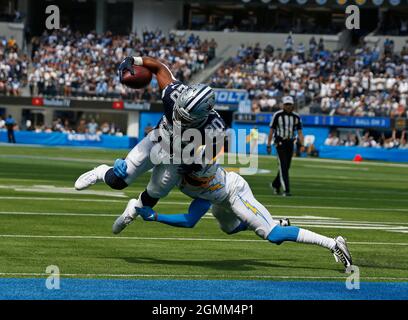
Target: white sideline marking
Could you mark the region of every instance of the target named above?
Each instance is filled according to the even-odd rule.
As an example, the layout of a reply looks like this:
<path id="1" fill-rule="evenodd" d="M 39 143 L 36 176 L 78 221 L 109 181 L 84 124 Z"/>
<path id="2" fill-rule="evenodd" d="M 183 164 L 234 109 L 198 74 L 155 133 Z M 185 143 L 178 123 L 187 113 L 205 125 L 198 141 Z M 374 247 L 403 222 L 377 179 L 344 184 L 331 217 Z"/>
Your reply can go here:
<path id="1" fill-rule="evenodd" d="M 12 158 L 23 159 L 44 160 L 56 161 L 73 162 L 93 163 L 97 164 L 102 163 L 100 164 L 107 163 L 112 163 L 115 161 L 112 159 L 90 159 L 84 158 L 62 157 L 37 156 L 31 155 L 17 155 L 10 154 L 6 155 L 0 155 L 0 158 Z"/>
<path id="2" fill-rule="evenodd" d="M 0 189 L 13 190 L 19 192 L 27 192 L 46 193 L 69 194 L 73 194 L 78 195 L 78 191 L 73 187 L 59 187 L 51 185 L 34 185 L 30 186 L 14 185 L 0 185 Z M 81 190 L 81 194 L 89 195 L 106 196 L 113 197 L 128 198 L 123 191 L 113 191 L 93 190 L 87 189 L 89 190 Z"/>
<path id="3" fill-rule="evenodd" d="M 378 201 L 397 202 L 408 202 L 408 199 L 393 199 L 377 197 L 373 198 L 355 197 L 344 197 L 322 196 L 309 196 L 295 195 L 296 199 L 319 199 L 326 200 L 324 199 L 331 200 L 347 200 L 368 201 Z M 257 198 L 266 198 L 270 199 L 270 195 L 263 194 L 265 195 L 257 195 Z M 305 189 L 295 188 L 297 191 L 302 190 L 310 191 L 310 189 Z M 407 193 L 401 193 L 403 196 L 407 195 Z M 391 195 L 391 193 L 395 195 L 395 193 L 390 192 Z M 328 190 L 323 191 L 326 193 L 327 191 Z M 352 193 L 354 192 L 349 192 Z"/>
<path id="4" fill-rule="evenodd" d="M 99 236 L 93 235 L 89 236 L 81 235 L 34 235 L 12 234 L 0 234 L 0 238 L 33 238 L 56 239 L 74 239 L 109 240 L 113 239 L 120 240 L 155 240 L 164 241 L 162 240 L 171 241 L 199 241 L 222 242 L 258 242 L 269 243 L 265 240 L 255 239 L 233 239 L 211 238 L 196 238 L 174 237 L 140 237 L 118 236 Z M 404 246 L 408 246 L 408 242 L 406 243 L 377 242 L 348 242 L 348 244 L 361 245 L 387 245 Z"/>
<path id="5" fill-rule="evenodd" d="M 80 193 L 72 187 L 58 187 L 50 185 L 35 185 L 31 186 L 13 185 L 0 185 L 0 189 L 4 189 L 13 190 L 17 192 L 28 192 L 43 193 L 45 192 L 50 193 L 63 194 L 86 195 L 106 196 L 113 197 L 125 198 L 127 197 L 125 193 L 121 191 L 113 191 L 91 190 L 89 189 L 80 191 Z M 296 195 L 296 198 L 303 199 L 318 199 L 339 200 L 343 199 L 348 200 L 357 200 L 362 201 L 364 200 L 371 201 L 406 202 L 408 202 L 408 199 L 391 199 L 378 197 L 374 198 L 356 197 L 347 197 L 313 196 L 308 196 Z M 256 197 L 263 198 L 270 197 L 270 195 L 259 195 Z M 296 188 L 297 191 L 304 190 L 310 191 L 310 189 Z M 348 192 L 346 191 L 339 190 L 337 191 L 333 190 L 332 192 Z M 141 192 L 144 190 L 131 190 L 137 192 Z M 406 195 L 406 192 L 401 192 L 402 195 Z M 395 192 L 388 192 L 391 194 L 395 195 Z M 326 192 L 331 190 L 325 190 Z M 178 194 L 182 194 L 179 191 Z"/>
<path id="6" fill-rule="evenodd" d="M 342 207 L 320 206 L 306 206 L 284 205 L 264 205 L 265 207 L 278 208 L 283 208 L 306 209 L 316 209 L 339 210 L 347 210 L 380 211 L 387 211 L 404 212 L 408 212 L 408 208 L 385 208 L 349 207 Z M 106 199 L 96 199 L 76 198 L 38 197 L 26 197 L 4 196 L 0 196 L 0 199 L 9 200 L 28 200 L 51 201 L 68 201 L 91 202 L 109 202 L 124 203 L 124 200 Z M 189 201 L 180 202 L 174 201 L 160 201 L 159 204 L 174 205 L 185 205 L 189 204 Z"/>
<path id="7" fill-rule="evenodd" d="M 106 214 L 84 213 L 76 213 L 66 212 L 68 213 L 60 212 L 28 212 L 22 211 L 24 212 L 14 211 L 0 211 L 0 214 L 7 215 L 45 215 L 54 216 L 52 215 L 59 216 L 97 216 L 95 217 L 104 216 L 118 216 L 118 214 Z M 287 218 L 299 220 L 307 220 L 309 223 L 320 222 L 322 219 L 324 222 L 336 220 L 340 220 L 340 218 L 326 217 L 313 216 L 305 215 L 299 216 L 274 216 L 274 218 Z M 213 215 L 208 212 L 204 217 L 215 219 Z M 313 220 L 309 222 L 308 220 Z"/>
<path id="8" fill-rule="evenodd" d="M 360 221 L 344 221 L 338 218 L 328 218 L 303 215 L 305 216 L 286 216 L 286 218 L 292 219 L 292 224 L 301 227 L 314 227 L 319 228 L 342 229 L 372 230 L 380 230 L 404 233 L 408 233 L 408 223 L 384 222 Z M 103 217 L 116 217 L 118 214 L 106 214 L 84 213 L 35 212 L 0 211 L 0 215 L 26 215 L 49 216 L 69 216 L 92 217 L 100 218 Z M 214 220 L 215 218 L 212 214 L 208 213 L 201 219 L 210 219 Z M 274 219 L 285 218 L 281 216 L 274 216 Z"/>
<path id="9" fill-rule="evenodd" d="M 110 274 L 104 273 L 96 274 L 86 273 L 88 274 L 74 273 L 61 273 L 60 276 L 65 277 L 79 277 L 90 278 L 105 277 L 120 278 L 124 277 L 157 278 L 234 278 L 242 278 L 265 279 L 343 279 L 347 276 L 296 276 L 274 275 L 243 275 L 221 274 L 150 274 Z M 24 276 L 47 277 L 50 275 L 46 273 L 30 273 L 26 272 L 20 273 L 10 273 L 2 272 L 0 276 Z M 408 277 L 360 277 L 361 279 L 374 280 L 408 280 Z"/>

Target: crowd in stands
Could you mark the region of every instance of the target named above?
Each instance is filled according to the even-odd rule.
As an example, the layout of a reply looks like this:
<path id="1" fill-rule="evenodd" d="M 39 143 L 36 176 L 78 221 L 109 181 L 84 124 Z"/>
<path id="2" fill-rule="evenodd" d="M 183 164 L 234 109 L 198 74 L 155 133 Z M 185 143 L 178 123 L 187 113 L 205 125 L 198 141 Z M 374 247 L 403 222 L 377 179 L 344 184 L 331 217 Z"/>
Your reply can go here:
<path id="1" fill-rule="evenodd" d="M 33 131 L 37 133 L 45 132 L 46 133 L 56 132 L 67 133 L 90 134 L 95 134 L 99 135 L 103 134 L 110 135 L 123 136 L 124 134 L 120 128 L 114 123 L 104 122 L 98 123 L 93 119 L 88 120 L 82 118 L 77 121 L 73 122 L 66 119 L 57 118 L 53 121 L 51 125 L 44 124 L 40 125 L 34 125 L 31 120 L 27 120 L 22 124 L 20 125 L 14 121 L 10 116 L 7 118 L 0 116 L 0 130 L 7 130 L 8 120 L 12 119 L 13 127 L 16 131 L 22 130 Z"/>
<path id="2" fill-rule="evenodd" d="M 215 50 L 217 45 L 215 41 L 202 40 L 193 34 L 187 37 L 172 33 L 166 36 L 160 30 L 154 31 L 143 31 L 140 35 L 132 34 L 125 36 L 116 36 L 109 32 L 98 34 L 92 32 L 85 34 L 74 32 L 67 27 L 56 31 L 50 32 L 45 31 L 41 37 L 33 37 L 31 41 L 31 58 L 21 52 L 13 38 L 8 39 L 0 38 L 0 94 L 7 95 L 21 95 L 23 87 L 28 87 L 31 96 L 64 96 L 83 97 L 120 98 L 137 101 L 141 100 L 148 101 L 160 99 L 160 94 L 157 83 L 154 79 L 148 88 L 141 90 L 131 90 L 120 83 L 117 73 L 117 68 L 120 62 L 128 55 L 147 55 L 162 59 L 168 63 L 175 77 L 181 81 L 188 81 L 193 74 L 203 69 L 215 55 Z"/>
<path id="3" fill-rule="evenodd" d="M 330 132 L 324 143 L 325 145 L 332 146 L 351 146 L 370 147 L 375 148 L 398 149 L 408 149 L 407 137 L 406 130 L 403 130 L 400 134 L 395 130 L 393 130 L 391 136 L 386 137 L 384 133 L 378 134 L 373 134 L 369 131 L 365 131 L 362 135 L 359 130 L 355 130 L 355 133 L 349 132 L 345 134 L 340 134 L 336 131 Z"/>
<path id="4" fill-rule="evenodd" d="M 27 120 L 25 124 L 25 129 L 29 131 L 33 131 L 38 133 L 42 132 L 49 133 L 53 132 L 70 133 L 99 135 L 103 134 L 106 135 L 110 135 L 123 136 L 123 131 L 113 123 L 103 122 L 99 124 L 93 118 L 89 121 L 83 118 L 74 123 L 73 123 L 67 119 L 58 118 L 53 121 L 52 125 L 40 125 L 34 126 L 30 120 Z"/>
<path id="5" fill-rule="evenodd" d="M 211 86 L 247 90 L 252 101 L 252 112 L 270 111 L 277 110 L 282 95 L 289 94 L 295 97 L 299 108 L 310 104 L 310 112 L 315 113 L 335 115 L 407 117 L 408 81 L 408 42 L 399 54 L 395 54 L 392 41 L 387 39 L 382 53 L 378 45 L 373 48 L 365 47 L 359 47 L 353 52 L 342 50 L 330 51 L 325 49 L 323 40 L 312 37 L 307 48 L 302 42 L 295 46 L 292 36 L 288 34 L 283 49 L 276 49 L 270 45 L 262 49 L 258 44 L 251 46 L 241 45 L 236 56 L 218 69 L 211 79 Z"/>
<path id="6" fill-rule="evenodd" d="M 71 31 L 68 27 L 51 33 L 46 32 L 39 38 L 32 38 L 33 48 L 32 58 L 33 68 L 28 77 L 29 88 L 32 95 L 119 98 L 148 101 L 161 98 L 157 83 L 154 79 L 152 84 L 144 90 L 130 90 L 120 83 L 117 73 L 117 66 L 128 55 L 150 56 L 162 59 L 170 64 L 170 68 L 177 79 L 181 81 L 188 81 L 195 72 L 203 69 L 209 61 L 214 57 L 216 45 L 214 41 L 201 40 L 198 36 L 192 35 L 186 38 L 177 36 L 172 33 L 166 36 L 160 31 L 144 31 L 140 37 L 135 34 L 123 36 L 116 36 L 107 31 L 104 35 L 93 32 L 86 34 Z"/>
<path id="7" fill-rule="evenodd" d="M 20 52 L 15 39 L 12 36 L 8 39 L 4 37 L 0 37 L 0 94 L 7 95 L 17 96 L 21 94 L 21 87 L 26 84 L 28 71 L 29 61 L 28 56 Z"/>

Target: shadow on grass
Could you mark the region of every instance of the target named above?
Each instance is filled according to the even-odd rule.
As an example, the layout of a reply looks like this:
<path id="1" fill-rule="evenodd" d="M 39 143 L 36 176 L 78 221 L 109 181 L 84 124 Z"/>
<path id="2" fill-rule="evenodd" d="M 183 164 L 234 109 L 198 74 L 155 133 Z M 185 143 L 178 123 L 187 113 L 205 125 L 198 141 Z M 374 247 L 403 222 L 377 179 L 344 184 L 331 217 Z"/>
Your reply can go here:
<path id="1" fill-rule="evenodd" d="M 289 269 L 295 270 L 299 269 L 304 270 L 324 270 L 337 271 L 336 265 L 330 268 L 315 267 L 311 265 L 307 266 L 303 265 L 294 265 L 294 259 L 288 259 L 280 260 L 283 264 L 278 264 L 263 260 L 255 259 L 237 259 L 215 260 L 177 260 L 161 259 L 150 257 L 123 257 L 122 259 L 129 263 L 136 264 L 150 264 L 168 266 L 183 266 L 202 267 L 217 270 L 246 271 L 259 270 L 259 268 L 271 268 L 286 271 Z"/>

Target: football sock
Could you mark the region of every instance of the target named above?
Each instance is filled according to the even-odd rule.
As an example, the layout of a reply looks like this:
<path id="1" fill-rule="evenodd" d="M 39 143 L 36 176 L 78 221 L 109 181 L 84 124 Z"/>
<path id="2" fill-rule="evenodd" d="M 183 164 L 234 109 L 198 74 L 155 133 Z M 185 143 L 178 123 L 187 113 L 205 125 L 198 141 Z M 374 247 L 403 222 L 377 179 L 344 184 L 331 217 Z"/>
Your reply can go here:
<path id="1" fill-rule="evenodd" d="M 95 170 L 98 180 L 103 180 L 105 183 L 105 177 L 106 173 L 111 167 L 108 166 L 104 164 L 95 168 Z"/>
<path id="2" fill-rule="evenodd" d="M 318 245 L 332 250 L 336 246 L 336 242 L 332 239 L 325 236 L 320 235 L 311 231 L 294 226 L 289 226 L 283 227 L 276 225 L 272 230 L 266 239 L 278 245 L 285 241 L 289 241 L 301 243 L 305 243 Z"/>
<path id="3" fill-rule="evenodd" d="M 311 231 L 305 229 L 299 228 L 299 233 L 296 242 L 312 244 L 314 244 L 327 248 L 331 250 L 336 246 L 336 243 L 334 239 L 321 235 Z"/>

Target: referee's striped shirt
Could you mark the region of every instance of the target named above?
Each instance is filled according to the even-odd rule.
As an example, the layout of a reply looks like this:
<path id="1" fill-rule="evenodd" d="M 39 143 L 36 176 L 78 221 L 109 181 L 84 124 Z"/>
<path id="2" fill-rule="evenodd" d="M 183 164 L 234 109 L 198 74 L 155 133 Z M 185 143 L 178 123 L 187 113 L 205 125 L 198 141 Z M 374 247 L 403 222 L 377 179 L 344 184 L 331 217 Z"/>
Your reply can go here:
<path id="1" fill-rule="evenodd" d="M 274 135 L 274 141 L 290 140 L 294 140 L 296 137 L 296 131 L 302 129 L 302 125 L 301 120 L 299 114 L 292 112 L 289 113 L 283 110 L 275 112 L 269 126 L 273 129 Z"/>

